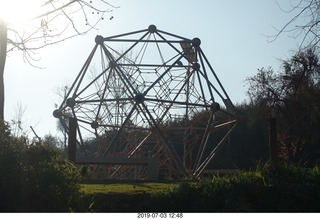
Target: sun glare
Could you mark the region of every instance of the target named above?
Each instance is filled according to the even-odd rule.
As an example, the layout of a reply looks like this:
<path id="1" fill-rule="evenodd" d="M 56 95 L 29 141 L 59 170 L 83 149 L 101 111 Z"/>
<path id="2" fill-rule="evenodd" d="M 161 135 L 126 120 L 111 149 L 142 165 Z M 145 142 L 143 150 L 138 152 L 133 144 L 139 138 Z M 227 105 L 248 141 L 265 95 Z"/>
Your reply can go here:
<path id="1" fill-rule="evenodd" d="M 0 0 L 0 18 L 4 20 L 8 23 L 16 24 L 21 23 L 23 23 L 31 19 L 37 15 L 41 6 L 41 2 L 43 2 L 43 0 Z"/>

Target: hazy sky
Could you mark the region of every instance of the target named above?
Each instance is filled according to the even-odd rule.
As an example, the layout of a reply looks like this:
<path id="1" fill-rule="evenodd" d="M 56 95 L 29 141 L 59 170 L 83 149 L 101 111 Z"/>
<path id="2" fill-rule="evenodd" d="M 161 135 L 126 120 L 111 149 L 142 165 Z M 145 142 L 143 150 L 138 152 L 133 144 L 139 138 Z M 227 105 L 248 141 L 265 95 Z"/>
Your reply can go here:
<path id="1" fill-rule="evenodd" d="M 191 39 L 197 37 L 201 39 L 201 47 L 231 99 L 235 104 L 243 102 L 247 98 L 246 93 L 247 88 L 244 81 L 247 77 L 256 74 L 258 68 L 271 66 L 277 71 L 281 65 L 279 59 L 288 59 L 297 48 L 298 42 L 284 34 L 272 43 L 268 43 L 267 35 L 273 35 L 277 33 L 276 28 L 280 28 L 293 16 L 282 11 L 274 0 L 204 0 L 200 1 L 192 0 L 163 0 L 159 1 L 151 0 L 125 0 L 117 1 L 113 0 L 108 2 L 121 7 L 106 15 L 104 21 L 100 24 L 98 29 L 85 36 L 70 40 L 39 51 L 42 59 L 37 64 L 45 69 L 37 69 L 23 62 L 22 54 L 18 52 L 10 53 L 7 59 L 5 77 L 5 90 L 6 94 L 5 111 L 5 120 L 10 121 L 16 113 L 17 104 L 21 104 L 26 110 L 23 116 L 23 126 L 29 133 L 29 137 L 33 137 L 29 126 L 33 126 L 35 130 L 41 137 L 49 133 L 56 135 L 56 120 L 52 115 L 55 105 L 61 103 L 61 99 L 56 92 L 59 88 L 72 83 L 90 52 L 95 44 L 94 39 L 96 35 L 109 36 L 147 28 L 151 24 L 156 25 L 158 29 Z M 278 0 L 284 9 L 290 9 L 290 0 Z M 112 20 L 108 19 L 113 16 Z"/>

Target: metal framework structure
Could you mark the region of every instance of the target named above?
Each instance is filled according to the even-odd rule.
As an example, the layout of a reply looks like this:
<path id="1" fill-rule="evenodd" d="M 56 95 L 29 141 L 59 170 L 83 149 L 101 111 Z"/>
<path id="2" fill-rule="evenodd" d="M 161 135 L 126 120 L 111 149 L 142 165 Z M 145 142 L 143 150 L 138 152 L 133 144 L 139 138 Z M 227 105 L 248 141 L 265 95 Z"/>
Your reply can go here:
<path id="1" fill-rule="evenodd" d="M 59 108 L 53 112 L 54 117 L 58 118 L 69 134 L 68 118 L 76 119 L 77 158 L 90 157 L 91 160 L 95 158 L 152 158 L 158 162 L 160 170 L 160 176 L 164 178 L 182 179 L 198 177 L 209 165 L 230 134 L 237 122 L 233 104 L 200 46 L 201 42 L 199 38 L 190 39 L 160 30 L 153 24 L 146 29 L 108 37 L 96 36 L 95 45 L 67 93 Z M 95 171 L 101 173 L 105 178 L 124 179 L 146 179 L 146 169 L 142 166 L 125 165 L 120 163 L 95 166 Z"/>

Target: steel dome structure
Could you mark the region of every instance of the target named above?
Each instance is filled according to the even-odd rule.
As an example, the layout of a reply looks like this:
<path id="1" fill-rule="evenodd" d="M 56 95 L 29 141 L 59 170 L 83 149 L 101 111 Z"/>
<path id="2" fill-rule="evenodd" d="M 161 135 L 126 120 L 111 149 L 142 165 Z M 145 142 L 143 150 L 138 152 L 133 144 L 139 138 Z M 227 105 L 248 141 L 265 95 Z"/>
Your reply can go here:
<path id="1" fill-rule="evenodd" d="M 83 161 L 87 158 L 87 163 L 97 164 L 94 169 L 106 178 L 115 179 L 148 179 L 147 170 L 139 159 L 148 159 L 157 162 L 160 177 L 165 178 L 182 179 L 198 177 L 206 169 L 226 140 L 237 123 L 237 119 L 233 104 L 200 46 L 201 42 L 199 38 L 190 39 L 160 30 L 155 25 L 151 25 L 146 29 L 108 37 L 96 36 L 95 45 L 67 93 L 59 108 L 53 112 L 54 117 L 59 118 L 67 133 L 71 133 L 71 119 L 75 120 L 76 146 L 76 161 Z M 94 160 L 104 160 L 104 162 L 94 162 Z"/>

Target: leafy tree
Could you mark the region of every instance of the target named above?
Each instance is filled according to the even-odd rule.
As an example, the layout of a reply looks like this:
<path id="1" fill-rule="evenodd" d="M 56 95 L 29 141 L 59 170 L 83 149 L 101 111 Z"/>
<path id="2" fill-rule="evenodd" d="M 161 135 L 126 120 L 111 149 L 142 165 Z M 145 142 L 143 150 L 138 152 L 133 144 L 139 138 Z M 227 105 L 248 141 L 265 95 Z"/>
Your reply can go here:
<path id="1" fill-rule="evenodd" d="M 230 158 L 233 165 L 241 169 L 250 169 L 255 167 L 258 161 L 264 161 L 268 159 L 268 138 L 267 121 L 264 115 L 265 109 L 254 104 L 248 103 L 244 103 L 236 105 L 236 110 L 240 118 L 238 123 L 236 127 L 231 134 L 231 145 L 228 152 L 230 154 L 231 158 Z"/>
<path id="2" fill-rule="evenodd" d="M 250 86 L 248 92 L 252 102 L 261 108 L 268 117 L 273 116 L 279 117 L 280 139 L 279 137 L 280 144 L 285 150 L 283 153 L 288 160 L 300 160 L 307 155 L 306 152 L 310 154 L 314 152 L 304 150 L 313 144 L 313 149 L 320 151 L 316 148 L 319 143 L 318 129 L 320 125 L 319 121 L 320 117 L 319 109 L 320 103 L 320 65 L 318 57 L 312 49 L 304 51 L 299 51 L 289 60 L 283 61 L 282 70 L 279 74 L 275 74 L 271 68 L 265 69 L 263 68 L 258 71 L 257 75 L 248 78 L 247 80 Z"/>
<path id="3" fill-rule="evenodd" d="M 62 158 L 60 151 L 55 148 L 50 147 L 37 143 L 30 144 L 25 138 L 18 138 L 11 135 L 9 126 L 2 122 L 0 125 L 0 179 L 0 191 L 1 199 L 0 212 L 66 212 L 78 210 L 83 206 L 79 205 L 82 196 L 79 183 L 80 177 L 80 173 L 74 165 Z"/>
<path id="4" fill-rule="evenodd" d="M 56 137 L 49 133 L 49 134 L 44 135 L 43 140 L 42 138 L 42 143 L 46 146 L 51 147 L 55 148 L 53 147 L 61 148 L 63 147 L 63 143 L 62 140 L 57 137 Z"/>
<path id="5" fill-rule="evenodd" d="M 39 3 L 33 15 L 24 18 L 23 24 L 9 20 L 5 17 L 0 16 L 0 118 L 4 119 L 4 79 L 3 81 L 7 53 L 16 50 L 22 51 L 24 60 L 32 64 L 32 61 L 36 60 L 34 55 L 36 51 L 47 46 L 52 45 L 77 36 L 83 35 L 95 28 L 100 21 L 104 19 L 104 14 L 114 7 L 104 0 L 46 0 L 37 0 L 39 1 L 28 2 L 27 5 L 30 4 Z M 13 6 L 12 1 L 1 1 L 0 7 L 4 13 L 6 9 L 12 13 L 16 12 L 15 16 L 18 17 L 22 11 L 17 10 L 22 7 L 14 4 Z M 17 4 L 26 3 L 26 1 L 18 1 Z"/>

